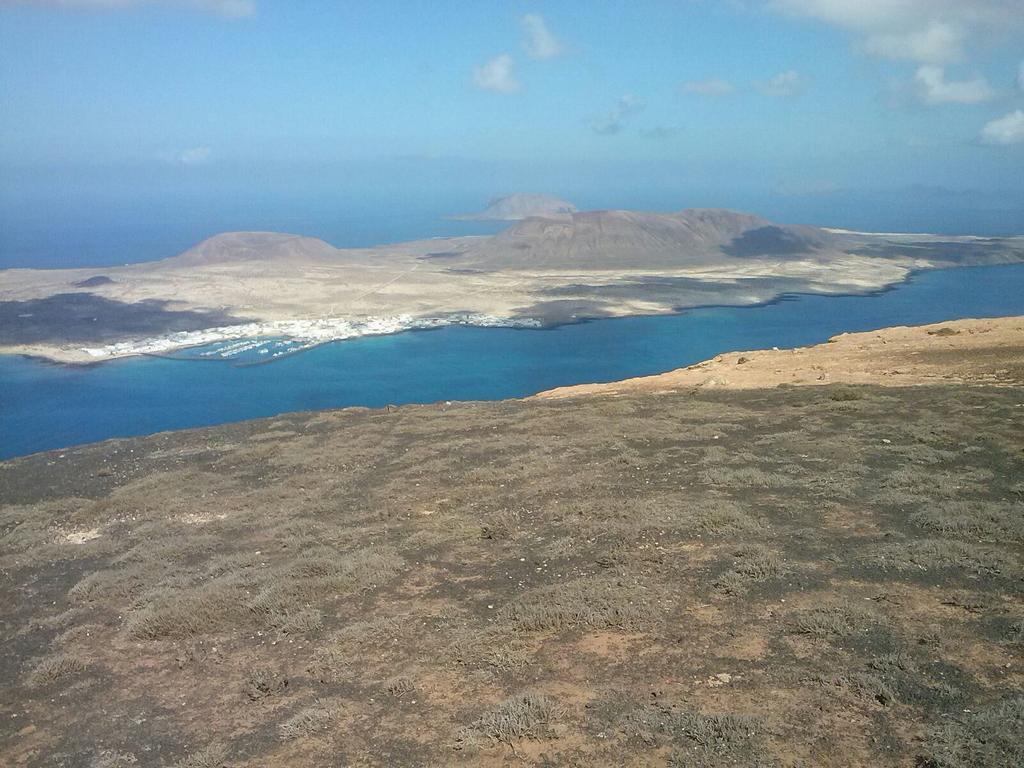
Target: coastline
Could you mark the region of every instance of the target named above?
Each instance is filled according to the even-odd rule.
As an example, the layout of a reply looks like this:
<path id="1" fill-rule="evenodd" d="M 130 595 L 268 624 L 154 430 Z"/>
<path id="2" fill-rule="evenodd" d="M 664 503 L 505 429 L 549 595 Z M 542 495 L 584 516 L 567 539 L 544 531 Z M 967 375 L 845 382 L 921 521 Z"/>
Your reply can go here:
<path id="1" fill-rule="evenodd" d="M 691 209 L 674 214 L 598 210 L 556 219 L 526 219 L 495 235 L 432 238 L 366 248 L 337 248 L 317 238 L 275 232 L 225 232 L 207 239 L 185 252 L 159 261 L 101 268 L 55 270 L 7 269 L 0 304 L 0 354 L 19 354 L 69 364 L 87 364 L 147 354 L 170 354 L 206 345 L 286 337 L 293 352 L 332 341 L 454 325 L 550 328 L 602 318 L 669 315 L 709 307 L 759 307 L 802 295 L 862 296 L 887 291 L 906 283 L 919 271 L 1024 262 L 1024 236 L 999 239 L 870 233 L 777 225 L 752 215 L 723 210 Z"/>
<path id="2" fill-rule="evenodd" d="M 108 365 L 70 366 L 12 356 L 0 359 L 6 407 L 0 415 L 0 429 L 11 437 L 0 455 L 15 456 L 101 440 L 240 421 L 292 412 L 453 401 L 495 401 L 526 398 L 558 387 L 596 385 L 658 375 L 722 356 L 730 361 L 719 375 L 703 372 L 699 388 L 733 384 L 738 350 L 794 349 L 821 344 L 839 334 L 982 317 L 1024 316 L 1024 268 L 1019 264 L 958 272 L 928 269 L 902 289 L 881 291 L 869 296 L 782 296 L 765 307 L 714 308 L 654 316 L 614 318 L 617 322 L 577 321 L 541 334 L 462 327 L 432 328 L 435 332 L 402 333 L 351 344 L 324 343 L 307 354 L 274 359 L 281 367 L 267 367 L 268 356 L 250 352 L 230 360 L 213 360 L 198 350 L 165 356 L 123 358 Z M 220 366 L 178 365 L 190 359 L 224 363 Z M 792 374 L 774 384 L 801 383 Z M 180 391 L 193 393 L 184 402 L 174 402 Z M 895 361 L 888 369 L 903 370 L 904 361 Z M 816 371 L 802 383 L 814 383 L 821 371 Z M 800 361 L 801 352 L 784 362 Z"/>
<path id="3" fill-rule="evenodd" d="M 390 335 L 455 326 L 544 330 L 608 319 L 680 315 L 697 310 L 720 308 L 755 309 L 797 299 L 803 296 L 842 297 L 867 297 L 884 294 L 909 284 L 918 273 L 942 269 L 970 269 L 1001 265 L 971 265 L 960 267 L 934 266 L 910 268 L 898 279 L 857 290 L 832 291 L 828 290 L 780 291 L 768 299 L 745 302 L 721 301 L 639 311 L 624 307 L 622 312 L 586 310 L 568 315 L 558 313 L 548 317 L 519 315 L 501 316 L 475 312 L 423 317 L 408 315 L 356 318 L 340 317 L 250 322 L 116 342 L 95 347 L 60 347 L 49 345 L 22 345 L 0 346 L 0 355 L 18 356 L 69 367 L 87 367 L 144 356 L 189 361 L 222 359 L 214 357 L 174 357 L 173 353 L 229 342 L 256 341 L 274 338 L 286 339 L 301 346 L 282 355 L 258 362 L 263 364 L 327 344 L 366 337 Z"/>
<path id="4" fill-rule="evenodd" d="M 370 317 L 361 321 L 347 318 L 326 318 L 314 320 L 295 320 L 260 322 L 218 327 L 113 343 L 98 347 L 80 347 L 72 349 L 39 345 L 20 345 L 0 349 L 0 354 L 13 355 L 69 366 L 89 366 L 141 356 L 148 356 L 172 359 L 171 353 L 229 342 L 255 341 L 282 337 L 301 346 L 288 352 L 293 354 L 328 343 L 372 336 L 390 335 L 416 330 L 427 330 L 450 326 L 541 328 L 541 322 L 531 318 L 507 318 L 476 313 L 456 315 L 415 318 L 407 315 L 394 317 Z M 186 360 L 200 360 L 217 358 L 195 357 Z"/>

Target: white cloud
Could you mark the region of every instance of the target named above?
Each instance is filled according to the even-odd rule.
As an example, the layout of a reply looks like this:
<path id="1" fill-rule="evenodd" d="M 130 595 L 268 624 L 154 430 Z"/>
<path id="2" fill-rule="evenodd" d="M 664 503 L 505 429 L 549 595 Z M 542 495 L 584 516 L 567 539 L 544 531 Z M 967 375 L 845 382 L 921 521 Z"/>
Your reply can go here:
<path id="1" fill-rule="evenodd" d="M 933 64 L 949 63 L 964 58 L 965 49 L 973 39 L 996 37 L 1024 29 L 1024 4 L 1019 0 L 768 0 L 768 5 L 777 10 L 800 16 L 810 17 L 850 31 L 857 35 L 859 49 L 870 55 L 892 59 L 901 59 Z"/>
<path id="2" fill-rule="evenodd" d="M 553 35 L 542 15 L 530 13 L 521 17 L 520 22 L 524 35 L 524 47 L 528 56 L 535 59 L 547 59 L 557 57 L 565 53 L 565 46 Z"/>
<path id="3" fill-rule="evenodd" d="M 986 144 L 1004 146 L 1024 143 L 1024 111 L 1018 109 L 1001 118 L 993 120 L 986 124 L 982 130 L 981 135 L 982 142 Z"/>
<path id="4" fill-rule="evenodd" d="M 230 18 L 239 18 L 253 15 L 256 10 L 255 0 L 0 0 L 0 7 L 24 6 L 72 10 L 104 10 L 109 11 L 130 9 L 150 5 L 160 5 L 194 9 L 213 13 Z"/>
<path id="5" fill-rule="evenodd" d="M 718 78 L 710 78 L 705 80 L 693 81 L 688 81 L 681 84 L 680 89 L 682 93 L 711 97 L 718 97 L 730 95 L 735 92 L 736 88 L 730 81 Z"/>
<path id="6" fill-rule="evenodd" d="M 211 158 L 212 152 L 211 148 L 206 145 L 197 147 L 186 149 L 178 154 L 177 159 L 180 164 L 188 166 L 196 166 L 203 165 L 209 162 Z"/>
<path id="7" fill-rule="evenodd" d="M 604 116 L 589 120 L 588 124 L 593 131 L 602 135 L 612 135 L 620 132 L 628 118 L 642 111 L 647 104 L 642 98 L 632 94 L 627 94 L 619 98 L 614 107 Z"/>
<path id="8" fill-rule="evenodd" d="M 944 63 L 963 59 L 963 34 L 947 24 L 933 22 L 923 29 L 904 32 L 882 33 L 868 35 L 859 46 L 863 52 L 882 58 L 923 62 Z"/>
<path id="9" fill-rule="evenodd" d="M 980 76 L 964 81 L 947 81 L 943 67 L 928 65 L 920 66 L 914 76 L 914 85 L 915 93 L 922 102 L 932 105 L 949 103 L 974 104 L 992 100 L 997 95 L 985 78 Z"/>
<path id="10" fill-rule="evenodd" d="M 800 94 L 807 85 L 807 78 L 795 70 L 789 70 L 778 74 L 767 80 L 757 83 L 758 90 L 764 95 L 783 98 L 792 97 Z"/>
<path id="11" fill-rule="evenodd" d="M 514 60 L 509 54 L 503 53 L 496 56 L 474 70 L 472 79 L 473 83 L 477 88 L 502 93 L 513 93 L 521 90 L 522 86 L 514 74 Z"/>

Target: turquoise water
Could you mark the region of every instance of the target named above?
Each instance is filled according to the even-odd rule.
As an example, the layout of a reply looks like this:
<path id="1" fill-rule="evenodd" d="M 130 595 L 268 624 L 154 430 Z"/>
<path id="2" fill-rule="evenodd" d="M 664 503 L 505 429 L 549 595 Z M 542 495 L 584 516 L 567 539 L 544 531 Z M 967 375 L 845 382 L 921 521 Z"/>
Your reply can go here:
<path id="1" fill-rule="evenodd" d="M 227 362 L 134 358 L 86 368 L 57 366 L 17 357 L 0 357 L 0 458 L 115 437 L 215 424 L 293 411 L 349 406 L 517 397 L 568 384 L 605 381 L 666 371 L 729 351 L 813 344 L 836 334 L 902 324 L 921 324 L 959 318 L 1024 314 L 1024 264 L 922 272 L 898 289 L 871 296 L 793 296 L 772 305 L 744 308 L 703 308 L 672 316 L 609 319 L 545 330 L 525 330 L 455 327 L 333 343 L 262 366 L 236 367 Z"/>

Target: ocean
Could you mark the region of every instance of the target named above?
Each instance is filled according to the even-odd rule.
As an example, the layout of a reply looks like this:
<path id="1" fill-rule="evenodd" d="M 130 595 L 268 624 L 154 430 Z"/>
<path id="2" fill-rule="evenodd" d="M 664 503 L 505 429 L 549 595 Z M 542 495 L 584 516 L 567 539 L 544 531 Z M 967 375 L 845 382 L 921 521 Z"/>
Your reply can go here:
<path id="1" fill-rule="evenodd" d="M 206 238 L 225 231 L 250 230 L 285 232 L 321 238 L 337 247 L 363 247 L 431 237 L 492 234 L 509 223 L 453 221 L 451 215 L 482 210 L 494 192 L 539 191 L 557 194 L 584 209 L 620 208 L 674 212 L 688 207 L 721 207 L 757 213 L 777 222 L 876 231 L 924 232 L 994 236 L 1024 234 L 1024 198 L 1020 193 L 1002 192 L 955 194 L 925 189 L 835 193 L 821 196 L 798 196 L 731 189 L 663 188 L 611 184 L 598 195 L 591 187 L 507 185 L 484 174 L 471 185 L 440 186 L 444 173 L 396 178 L 389 186 L 333 176 L 295 180 L 255 177 L 244 183 L 211 172 L 212 177 L 186 181 L 163 178 L 97 181 L 93 176 L 44 178 L 24 174 L 0 181 L 0 269 L 21 267 L 42 268 L 100 267 L 160 259 L 176 255 Z"/>
<path id="2" fill-rule="evenodd" d="M 841 332 L 869 330 L 893 325 L 930 323 L 960 318 L 1024 315 L 1024 264 L 920 272 L 898 288 L 868 296 L 789 296 L 769 305 L 741 308 L 707 307 L 667 316 L 606 319 L 542 330 L 457 327 L 335 342 L 264 365 L 238 367 L 228 361 L 131 358 L 89 367 L 66 367 L 13 356 L 0 356 L 0 459 L 92 441 L 271 416 L 282 412 L 343 407 L 522 397 L 553 387 L 660 373 L 731 351 L 815 344 Z"/>

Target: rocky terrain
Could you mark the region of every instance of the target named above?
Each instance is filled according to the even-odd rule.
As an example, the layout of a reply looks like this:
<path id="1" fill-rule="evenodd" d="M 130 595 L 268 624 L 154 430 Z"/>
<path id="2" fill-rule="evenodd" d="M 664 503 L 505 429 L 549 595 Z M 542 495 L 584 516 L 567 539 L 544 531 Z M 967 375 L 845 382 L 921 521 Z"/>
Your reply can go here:
<path id="1" fill-rule="evenodd" d="M 14 766 L 676 766 L 902 766 L 922 768 L 1017 768 L 1024 755 L 1024 318 L 876 332 L 801 351 L 731 355 L 660 382 L 568 397 L 312 413 L 92 445 L 0 463 L 0 663 L 6 691 L 0 703 L 0 764 Z M 743 369 L 742 388 L 708 385 Z"/>
<path id="2" fill-rule="evenodd" d="M 858 294 L 880 290 L 905 280 L 914 270 L 1024 261 L 1024 238 L 939 237 L 924 235 L 877 235 L 777 224 L 752 215 L 720 210 L 693 209 L 670 214 L 621 211 L 577 212 L 526 218 L 494 236 L 433 239 L 364 249 L 339 249 L 315 238 L 267 232 L 223 233 L 179 255 L 159 261 L 93 270 L 5 270 L 0 277 L 0 353 L 26 354 L 63 362 L 96 362 L 128 355 L 161 352 L 219 340 L 286 335 L 305 345 L 356 335 L 459 323 L 491 325 L 550 325 L 597 317 L 669 313 L 693 306 L 758 304 L 788 293 Z"/>

